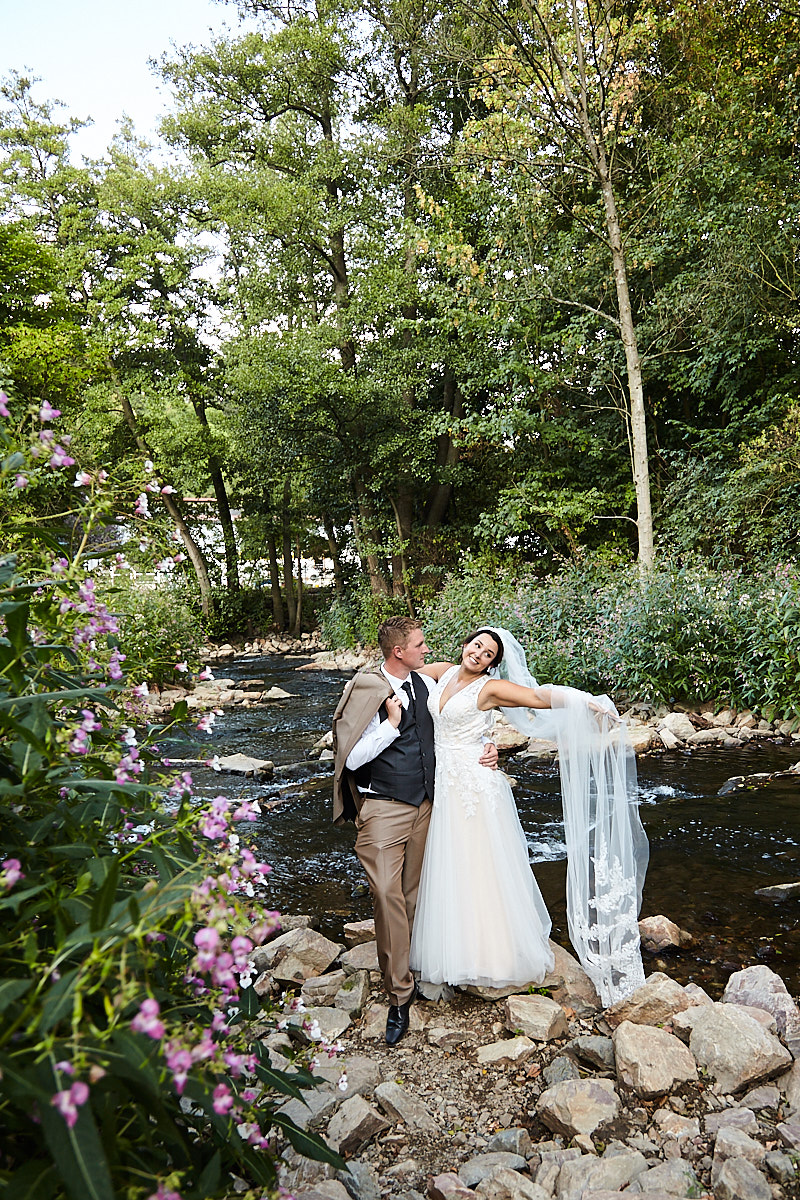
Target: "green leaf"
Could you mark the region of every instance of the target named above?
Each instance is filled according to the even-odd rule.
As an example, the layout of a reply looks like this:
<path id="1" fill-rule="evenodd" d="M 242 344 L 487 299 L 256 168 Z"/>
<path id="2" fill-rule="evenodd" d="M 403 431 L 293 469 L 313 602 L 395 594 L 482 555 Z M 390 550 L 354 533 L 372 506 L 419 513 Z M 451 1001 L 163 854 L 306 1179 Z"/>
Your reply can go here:
<path id="1" fill-rule="evenodd" d="M 259 1063 L 255 1068 L 255 1072 L 258 1078 L 273 1090 L 292 1097 L 301 1101 L 306 1102 L 301 1089 L 287 1073 Z"/>
<path id="2" fill-rule="evenodd" d="M 73 1003 L 73 995 L 78 974 L 80 968 L 74 968 L 64 974 L 51 986 L 44 999 L 38 1024 L 41 1031 L 45 1033 L 71 1012 Z"/>
<path id="3" fill-rule="evenodd" d="M 114 902 L 119 878 L 119 860 L 115 858 L 108 871 L 105 881 L 99 890 L 93 904 L 89 920 L 89 926 L 92 931 L 100 929 L 105 923 Z"/>
<path id="4" fill-rule="evenodd" d="M 4 1190 L 6 1195 L 14 1200 L 48 1200 L 55 1195 L 60 1185 L 57 1169 L 52 1162 L 36 1160 L 27 1163 L 7 1178 Z"/>
<path id="5" fill-rule="evenodd" d="M 220 1187 L 221 1175 L 221 1153 L 217 1150 L 209 1161 L 199 1177 L 197 1183 L 197 1193 L 201 1196 L 209 1196 L 216 1193 Z"/>
<path id="6" fill-rule="evenodd" d="M 271 1118 L 273 1124 L 282 1129 L 293 1148 L 302 1155 L 313 1160 L 329 1164 L 341 1170 L 347 1170 L 347 1165 L 345 1161 L 338 1153 L 334 1151 L 317 1135 L 300 1129 L 290 1118 L 274 1113 Z"/>
<path id="7" fill-rule="evenodd" d="M 254 987 L 250 986 L 241 990 L 239 996 L 238 1004 L 241 1014 L 246 1018 L 251 1019 L 257 1017 L 261 1010 L 261 999 Z"/>
<path id="8" fill-rule="evenodd" d="M 78 1109 L 78 1119 L 71 1129 L 61 1114 L 51 1106 L 43 1106 L 40 1110 L 40 1118 L 45 1141 L 55 1164 L 68 1191 L 75 1200 L 115 1200 L 114 1191 L 103 1145 L 100 1139 L 89 1101 Z"/>
<path id="9" fill-rule="evenodd" d="M 13 1002 L 31 988 L 33 980 L 27 979 L 7 979 L 0 982 L 0 1012 L 2 1012 Z"/>

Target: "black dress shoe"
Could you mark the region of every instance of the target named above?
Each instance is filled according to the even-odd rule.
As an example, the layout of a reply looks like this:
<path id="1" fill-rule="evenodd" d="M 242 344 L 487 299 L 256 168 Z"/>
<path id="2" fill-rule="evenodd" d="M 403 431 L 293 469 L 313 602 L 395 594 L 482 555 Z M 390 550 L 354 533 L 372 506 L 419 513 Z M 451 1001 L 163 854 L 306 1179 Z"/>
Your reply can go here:
<path id="1" fill-rule="evenodd" d="M 416 987 L 408 1000 L 402 1005 L 390 1005 L 388 1012 L 385 1039 L 388 1045 L 393 1046 L 397 1044 L 408 1030 L 410 1009 L 416 997 Z"/>

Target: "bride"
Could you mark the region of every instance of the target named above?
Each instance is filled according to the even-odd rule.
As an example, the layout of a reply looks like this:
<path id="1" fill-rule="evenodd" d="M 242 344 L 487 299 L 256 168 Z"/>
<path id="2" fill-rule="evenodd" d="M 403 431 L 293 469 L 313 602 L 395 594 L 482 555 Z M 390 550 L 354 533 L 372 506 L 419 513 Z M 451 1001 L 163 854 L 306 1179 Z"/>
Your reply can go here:
<path id="1" fill-rule="evenodd" d="M 635 764 L 624 729 L 610 700 L 562 687 L 538 687 L 530 675 L 522 647 L 508 631 L 485 626 L 464 639 L 460 664 L 433 663 L 421 669 L 437 681 L 428 701 L 434 723 L 436 744 L 435 799 L 426 846 L 411 945 L 411 966 L 417 978 L 432 984 L 473 985 L 503 988 L 541 982 L 554 963 L 548 938 L 551 922 L 529 864 L 528 848 L 506 776 L 477 765 L 476 747 L 490 736 L 497 707 L 528 737 L 554 738 L 558 743 L 568 860 L 567 903 L 570 939 L 606 1007 L 644 982 L 639 943 L 638 916 L 648 847 L 637 808 Z"/>

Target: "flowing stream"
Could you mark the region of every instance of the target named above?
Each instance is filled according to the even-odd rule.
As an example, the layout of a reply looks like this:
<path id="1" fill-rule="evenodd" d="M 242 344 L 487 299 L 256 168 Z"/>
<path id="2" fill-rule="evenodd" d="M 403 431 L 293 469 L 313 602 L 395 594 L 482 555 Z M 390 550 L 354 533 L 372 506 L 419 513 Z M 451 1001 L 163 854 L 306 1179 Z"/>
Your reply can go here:
<path id="1" fill-rule="evenodd" d="M 692 947 L 645 961 L 646 972 L 660 968 L 683 983 L 694 980 L 717 998 L 730 972 L 761 961 L 781 975 L 793 996 L 800 994 L 800 901 L 770 902 L 754 895 L 756 888 L 800 879 L 800 824 L 796 818 L 800 791 L 796 777 L 775 781 L 766 788 L 720 797 L 717 790 L 730 776 L 785 769 L 800 758 L 800 745 L 762 743 L 738 751 L 704 747 L 638 759 L 642 819 L 650 841 L 650 860 L 641 916 L 665 914 L 694 936 Z M 332 713 L 348 675 L 295 668 L 307 659 L 288 657 L 253 657 L 215 666 L 215 676 L 238 680 L 257 678 L 291 693 L 293 697 L 249 709 L 227 708 L 209 736 L 202 738 L 202 755 L 242 753 L 276 763 L 275 778 L 265 782 L 220 774 L 203 767 L 191 769 L 197 791 L 204 795 L 223 794 L 262 801 L 263 816 L 246 830 L 272 868 L 270 905 L 287 913 L 316 913 L 322 932 L 340 940 L 343 923 L 372 915 L 364 874 L 353 851 L 354 828 L 334 829 L 331 823 L 332 764 L 308 758 L 308 750 L 329 728 Z M 553 920 L 553 938 L 569 948 L 565 903 L 566 862 L 557 767 L 510 757 L 502 765 L 517 781 L 515 797 L 531 850 L 533 868 Z"/>

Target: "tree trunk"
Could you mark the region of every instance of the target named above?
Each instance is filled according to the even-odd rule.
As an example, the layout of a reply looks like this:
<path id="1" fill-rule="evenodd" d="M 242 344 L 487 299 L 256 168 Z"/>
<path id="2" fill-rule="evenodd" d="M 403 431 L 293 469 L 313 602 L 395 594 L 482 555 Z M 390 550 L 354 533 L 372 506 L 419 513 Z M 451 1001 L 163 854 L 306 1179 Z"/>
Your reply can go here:
<path id="1" fill-rule="evenodd" d="M 303 581 L 302 574 L 302 565 L 301 548 L 299 540 L 296 545 L 297 577 L 297 592 L 296 615 L 293 630 L 293 635 L 298 640 L 301 634 L 302 620 Z"/>
<path id="2" fill-rule="evenodd" d="M 446 514 L 453 491 L 452 484 L 434 480 L 429 490 L 424 519 L 427 526 L 431 528 L 439 527 Z M 459 419 L 463 412 L 463 398 L 451 370 L 447 368 L 445 372 L 443 407 L 455 420 Z M 449 433 L 442 433 L 438 439 L 436 464 L 438 469 L 454 466 L 458 460 L 458 451 Z"/>
<path id="3" fill-rule="evenodd" d="M 390 595 L 390 591 L 386 576 L 375 549 L 374 517 L 370 502 L 361 485 L 356 484 L 358 517 L 354 524 L 362 565 L 369 577 L 372 594 L 376 596 Z"/>
<path id="4" fill-rule="evenodd" d="M 637 503 L 637 519 L 640 565 L 647 570 L 654 565 L 654 542 L 649 475 L 649 463 L 644 396 L 639 349 L 632 313 L 626 265 L 613 189 L 610 179 L 603 179 L 603 194 L 611 250 L 620 321 L 620 330 L 625 353 L 629 395 L 629 412 L 632 467 Z"/>
<path id="5" fill-rule="evenodd" d="M 230 506 L 220 461 L 216 454 L 211 453 L 208 457 L 208 467 L 217 503 L 219 517 L 222 530 L 226 565 L 226 584 L 228 592 L 238 592 L 240 588 L 238 569 L 238 552 Z M 190 398 L 199 424 L 207 431 L 209 430 L 205 401 L 203 395 L 198 393 L 197 388 L 190 388 Z"/>
<path id="6" fill-rule="evenodd" d="M 413 512 L 413 495 L 407 485 L 401 483 L 397 496 L 390 498 L 395 516 L 399 545 L 399 549 L 393 556 L 392 563 L 393 585 L 393 594 L 397 596 L 405 596 L 409 613 L 413 618 L 415 615 L 408 582 L 409 573 L 405 550 L 411 540 Z"/>
<path id="7" fill-rule="evenodd" d="M 200 592 L 202 613 L 206 618 L 213 614 L 213 600 L 212 587 L 207 563 L 201 549 L 194 539 L 177 503 L 170 494 L 162 494 L 161 498 L 167 511 L 174 523 L 196 575 Z M 152 460 L 152 452 L 140 431 L 135 413 L 128 397 L 121 388 L 117 394 L 120 401 L 125 420 L 140 452 L 148 458 Z"/>
<path id="8" fill-rule="evenodd" d="M 339 548 L 335 534 L 335 530 L 329 514 L 325 511 L 322 515 L 323 524 L 333 565 L 334 581 L 334 590 L 336 597 L 340 600 L 344 598 L 344 583 Z"/>
<path id="9" fill-rule="evenodd" d="M 283 605 L 281 592 L 280 577 L 276 541 L 274 536 L 271 532 L 266 537 L 270 570 L 271 593 L 274 624 L 280 633 L 285 629 Z"/>
<path id="10" fill-rule="evenodd" d="M 290 519 L 291 484 L 288 477 L 284 482 L 284 489 L 282 511 L 283 576 L 288 615 L 288 624 L 289 632 L 293 629 L 296 619 L 296 609 L 293 578 L 293 556 Z"/>

